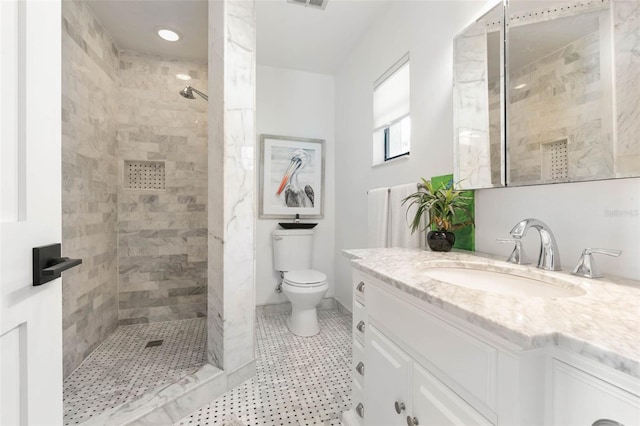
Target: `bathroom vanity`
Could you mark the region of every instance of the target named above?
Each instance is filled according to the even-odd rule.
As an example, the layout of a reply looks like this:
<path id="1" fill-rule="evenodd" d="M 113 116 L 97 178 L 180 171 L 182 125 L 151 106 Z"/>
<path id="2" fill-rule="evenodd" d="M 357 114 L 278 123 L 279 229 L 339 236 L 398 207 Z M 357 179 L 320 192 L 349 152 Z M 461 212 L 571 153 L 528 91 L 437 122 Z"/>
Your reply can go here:
<path id="1" fill-rule="evenodd" d="M 353 262 L 353 364 L 352 409 L 344 413 L 343 422 L 347 425 L 598 425 L 640 425 L 640 283 L 628 280 L 597 280 L 575 277 L 567 273 L 542 271 L 531 266 L 511 265 L 496 257 L 466 252 L 437 253 L 423 250 L 391 249 L 348 250 L 344 252 Z M 500 282 L 513 283 L 514 290 Z"/>

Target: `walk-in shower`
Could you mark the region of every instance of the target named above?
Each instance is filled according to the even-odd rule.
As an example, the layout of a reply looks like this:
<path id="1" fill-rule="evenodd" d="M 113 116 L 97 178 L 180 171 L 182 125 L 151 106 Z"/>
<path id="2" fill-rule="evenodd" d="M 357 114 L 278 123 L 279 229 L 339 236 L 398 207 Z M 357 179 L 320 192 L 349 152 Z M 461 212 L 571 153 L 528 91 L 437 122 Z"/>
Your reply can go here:
<path id="1" fill-rule="evenodd" d="M 205 100 L 208 101 L 208 96 L 202 92 L 188 85 L 178 93 L 182 96 L 188 99 L 195 99 L 195 97 L 192 92 L 194 92 L 200 96 Z"/>
<path id="2" fill-rule="evenodd" d="M 203 93 L 187 87 L 184 95 L 203 96 L 208 90 L 208 54 L 206 48 L 192 59 L 180 59 L 180 47 L 156 55 L 149 46 L 137 49 L 133 36 L 114 41 L 115 26 L 94 32 L 95 25 L 109 25 L 111 15 L 129 19 L 137 5 L 145 9 L 151 28 L 154 15 L 171 16 L 184 10 L 182 1 L 113 2 L 109 0 L 62 1 L 62 15 L 69 24 L 63 27 L 62 44 L 62 123 L 63 229 L 62 244 L 65 256 L 84 259 L 81 267 L 65 274 L 63 281 L 64 424 L 77 424 L 106 414 L 191 374 L 207 364 L 208 241 L 208 102 L 177 102 L 175 94 L 188 84 L 176 76 L 186 73 Z M 207 1 L 188 1 L 192 15 L 207 15 Z M 220 203 L 212 211 L 223 215 Z M 206 18 L 197 28 L 208 27 Z M 112 424 L 101 418 L 96 424 Z M 76 90 L 80 83 L 85 90 Z"/>

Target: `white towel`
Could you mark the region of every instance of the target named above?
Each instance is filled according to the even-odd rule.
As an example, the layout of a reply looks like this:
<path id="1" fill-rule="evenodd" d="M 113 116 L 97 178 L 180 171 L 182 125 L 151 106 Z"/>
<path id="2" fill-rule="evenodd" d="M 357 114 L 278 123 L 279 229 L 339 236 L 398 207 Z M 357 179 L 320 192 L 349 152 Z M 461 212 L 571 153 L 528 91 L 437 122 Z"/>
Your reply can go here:
<path id="1" fill-rule="evenodd" d="M 383 248 L 388 246 L 388 224 L 389 212 L 388 208 L 389 204 L 389 188 L 383 188 L 369 189 L 367 198 L 368 202 L 368 248 Z"/>
<path id="2" fill-rule="evenodd" d="M 418 206 L 411 206 L 407 212 L 409 201 L 402 206 L 402 200 L 418 190 L 417 183 L 411 183 L 402 185 L 396 186 L 390 188 L 389 203 L 389 247 L 420 248 L 424 246 L 424 232 L 422 232 L 423 225 L 415 233 L 411 233 L 410 225 Z"/>

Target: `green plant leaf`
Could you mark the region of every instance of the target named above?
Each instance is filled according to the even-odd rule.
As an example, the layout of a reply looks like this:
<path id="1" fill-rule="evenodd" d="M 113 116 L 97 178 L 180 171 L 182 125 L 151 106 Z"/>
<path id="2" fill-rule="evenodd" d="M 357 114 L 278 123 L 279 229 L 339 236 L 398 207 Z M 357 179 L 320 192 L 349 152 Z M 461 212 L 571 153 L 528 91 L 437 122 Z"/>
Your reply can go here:
<path id="1" fill-rule="evenodd" d="M 428 228 L 434 225 L 438 228 L 447 230 L 454 229 L 458 229 L 465 226 L 474 224 L 470 218 L 462 223 L 453 223 L 456 213 L 464 215 L 468 218 L 472 216 L 468 208 L 467 203 L 471 198 L 463 195 L 463 191 L 454 189 L 456 185 L 451 186 L 435 190 L 431 182 L 421 177 L 422 187 L 416 192 L 408 196 L 402 201 L 402 205 L 407 204 L 407 216 L 412 206 L 417 206 L 413 217 L 409 223 L 412 233 L 418 230 L 423 230 Z M 428 220 L 424 221 L 425 227 L 421 229 L 421 225 L 423 216 L 428 216 Z"/>

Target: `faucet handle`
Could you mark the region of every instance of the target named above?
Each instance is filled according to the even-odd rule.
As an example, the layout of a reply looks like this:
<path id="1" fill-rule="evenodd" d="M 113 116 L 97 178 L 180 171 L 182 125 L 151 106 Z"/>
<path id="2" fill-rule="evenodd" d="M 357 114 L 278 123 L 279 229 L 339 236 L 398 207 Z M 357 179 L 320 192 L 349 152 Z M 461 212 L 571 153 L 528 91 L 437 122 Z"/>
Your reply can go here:
<path id="1" fill-rule="evenodd" d="M 592 256 L 595 253 L 617 257 L 622 253 L 620 250 L 616 250 L 596 248 L 587 248 L 584 249 L 580 258 L 572 273 L 572 274 L 589 278 L 602 278 L 603 276 L 596 264 Z"/>
<path id="2" fill-rule="evenodd" d="M 503 243 L 514 243 L 515 245 L 513 250 L 507 261 L 508 262 L 516 264 L 525 265 L 530 264 L 530 263 L 525 254 L 522 245 L 522 240 L 518 238 L 506 238 L 508 239 L 499 238 L 496 242 Z"/>
<path id="3" fill-rule="evenodd" d="M 587 248 L 583 250 L 583 255 L 589 255 L 595 253 L 603 254 L 611 256 L 616 257 L 620 256 L 622 252 L 619 250 L 608 249 L 596 248 Z"/>

